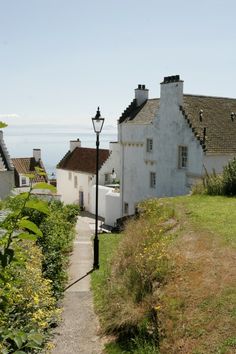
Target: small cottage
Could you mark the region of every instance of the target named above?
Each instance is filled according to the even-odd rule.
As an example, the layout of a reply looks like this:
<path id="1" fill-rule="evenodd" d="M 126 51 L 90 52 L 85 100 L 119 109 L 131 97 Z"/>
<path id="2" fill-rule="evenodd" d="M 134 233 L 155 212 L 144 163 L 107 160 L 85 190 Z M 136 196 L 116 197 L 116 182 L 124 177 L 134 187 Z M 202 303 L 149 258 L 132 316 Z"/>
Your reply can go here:
<path id="1" fill-rule="evenodd" d="M 40 176 L 36 174 L 35 173 L 35 168 L 38 167 L 45 171 L 44 165 L 41 158 L 41 150 L 39 149 L 33 149 L 33 155 L 32 157 L 12 158 L 12 163 L 15 169 L 15 187 L 18 188 L 28 188 L 30 185 L 30 181 L 29 177 L 25 176 L 28 174 L 33 174 L 36 176 L 35 177 L 32 181 L 33 185 L 39 182 L 48 182 L 48 180 L 47 176 Z"/>

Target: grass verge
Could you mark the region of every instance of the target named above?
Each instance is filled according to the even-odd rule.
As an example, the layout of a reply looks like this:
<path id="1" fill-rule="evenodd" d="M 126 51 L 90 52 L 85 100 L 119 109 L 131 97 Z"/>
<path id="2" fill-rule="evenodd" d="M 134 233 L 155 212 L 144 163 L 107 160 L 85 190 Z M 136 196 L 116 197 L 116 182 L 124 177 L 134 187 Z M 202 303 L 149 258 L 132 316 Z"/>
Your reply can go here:
<path id="1" fill-rule="evenodd" d="M 147 201 L 141 205 L 142 215 L 139 220 L 131 221 L 123 235 L 101 236 L 101 269 L 92 275 L 96 309 L 100 317 L 103 332 L 107 335 L 111 334 L 115 340 L 106 346 L 106 353 L 113 354 L 127 353 L 146 354 L 158 353 L 165 354 L 233 354 L 236 350 L 236 274 L 235 270 L 236 220 L 236 199 L 223 197 L 204 196 L 188 196 Z"/>

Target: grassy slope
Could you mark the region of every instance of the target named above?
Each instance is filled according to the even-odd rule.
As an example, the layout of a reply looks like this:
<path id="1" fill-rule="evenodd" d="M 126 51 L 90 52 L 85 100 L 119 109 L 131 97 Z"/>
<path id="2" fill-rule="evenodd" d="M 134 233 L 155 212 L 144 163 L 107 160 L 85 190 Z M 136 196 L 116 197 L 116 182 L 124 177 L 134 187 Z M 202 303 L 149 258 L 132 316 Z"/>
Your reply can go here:
<path id="1" fill-rule="evenodd" d="M 179 236 L 169 250 L 172 254 L 174 267 L 171 277 L 163 289 L 161 296 L 162 308 L 160 315 L 163 330 L 166 336 L 161 343 L 161 353 L 193 353 L 197 354 L 204 353 L 236 353 L 236 274 L 235 266 L 236 248 L 236 198 L 200 196 L 168 198 L 166 202 L 173 204 L 180 224 Z"/>
<path id="2" fill-rule="evenodd" d="M 230 198 L 201 196 L 183 197 L 161 199 L 161 203 L 173 206 L 175 210 L 175 217 L 178 221 L 177 236 L 173 241 L 168 251 L 171 260 L 172 268 L 166 282 L 156 294 L 156 303 L 161 304 L 158 314 L 161 336 L 160 354 L 167 354 L 176 353 L 185 354 L 236 353 L 236 273 L 235 269 L 236 247 L 236 198 Z M 107 286 L 107 281 L 110 265 L 107 265 L 107 257 L 111 258 L 112 253 L 122 236 L 112 236 L 102 236 L 100 249 L 103 256 L 101 263 L 101 269 L 93 275 L 93 286 L 95 290 L 95 303 L 102 320 L 104 307 L 104 291 L 98 291 Z M 114 345 L 107 353 L 127 353 Z M 151 349 L 142 353 L 151 353 Z M 156 201 L 157 209 L 160 201 Z"/>

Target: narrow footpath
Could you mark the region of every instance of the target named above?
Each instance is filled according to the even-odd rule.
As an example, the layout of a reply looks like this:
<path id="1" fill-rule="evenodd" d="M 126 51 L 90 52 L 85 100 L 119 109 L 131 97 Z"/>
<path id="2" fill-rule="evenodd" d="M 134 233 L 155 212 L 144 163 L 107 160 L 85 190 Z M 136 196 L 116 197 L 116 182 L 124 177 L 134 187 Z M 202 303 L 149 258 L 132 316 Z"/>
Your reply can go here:
<path id="1" fill-rule="evenodd" d="M 77 234 L 74 244 L 74 249 L 71 257 L 69 271 L 69 280 L 68 285 L 63 302 L 63 307 L 62 322 L 56 330 L 54 339 L 55 347 L 51 354 L 101 354 L 103 345 L 98 335 L 99 324 L 94 312 L 92 296 L 90 289 L 90 275 L 93 265 L 93 251 L 91 237 L 94 232 L 95 220 L 85 214 L 78 217 L 76 228 Z"/>

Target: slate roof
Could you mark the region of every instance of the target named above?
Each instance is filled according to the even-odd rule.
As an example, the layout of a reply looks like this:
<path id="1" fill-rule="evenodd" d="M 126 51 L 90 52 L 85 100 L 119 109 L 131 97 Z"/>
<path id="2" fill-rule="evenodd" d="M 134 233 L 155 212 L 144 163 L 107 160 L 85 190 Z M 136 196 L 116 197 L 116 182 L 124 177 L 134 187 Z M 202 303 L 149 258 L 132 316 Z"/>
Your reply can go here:
<path id="1" fill-rule="evenodd" d="M 204 143 L 206 151 L 209 153 L 236 153 L 236 115 L 231 117 L 231 113 L 236 111 L 236 99 L 204 96 L 188 95 L 184 95 L 183 106 L 184 114 L 186 119 L 189 120 L 190 125 L 194 128 L 194 132 L 196 136 L 200 137 L 201 141 L 204 140 L 203 132 L 205 127 L 205 139 Z M 200 115 L 200 110 L 201 112 L 201 118 Z"/>
<path id="2" fill-rule="evenodd" d="M 142 105 L 138 106 L 137 105 L 136 99 L 135 98 L 123 113 L 119 120 L 119 123 L 127 122 L 132 123 L 132 122 L 136 123 L 140 123 L 147 124 L 153 121 L 153 120 L 156 115 L 159 108 L 159 102 L 160 100 L 156 98 L 157 99 L 149 99 L 145 101 Z"/>
<path id="3" fill-rule="evenodd" d="M 68 151 L 67 153 L 58 164 L 56 168 L 72 171 L 78 171 L 93 174 L 97 173 L 96 172 L 96 149 L 92 148 L 76 147 L 72 152 Z M 107 149 L 99 149 L 99 169 L 101 168 L 102 164 L 106 161 L 109 156 L 109 150 Z"/>
<path id="4" fill-rule="evenodd" d="M 196 137 L 200 142 L 204 150 L 210 153 L 236 153 L 236 99 L 229 98 L 215 97 L 196 95 L 189 95 L 183 94 L 183 106 L 180 106 L 183 116 L 187 121 L 190 127 L 193 131 Z M 135 99 L 132 102 L 123 113 L 119 120 L 119 123 L 127 122 L 132 123 L 142 123 L 144 124 L 152 122 L 156 116 L 160 105 L 160 99 L 148 99 L 139 107 L 138 107 Z M 234 112 L 235 116 L 232 116 L 232 112 Z"/>
<path id="5" fill-rule="evenodd" d="M 39 167 L 45 170 L 45 169 L 41 160 L 40 159 L 37 163 L 34 157 L 28 157 L 26 158 L 12 158 L 11 160 L 13 165 L 15 169 L 16 174 L 30 174 L 35 173 L 35 167 Z M 39 182 L 43 182 L 47 181 L 47 177 L 45 176 L 38 176 L 38 175 L 33 179 L 33 183 Z"/>

